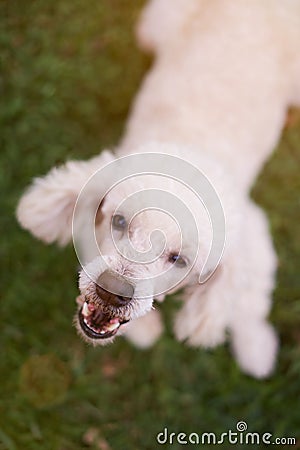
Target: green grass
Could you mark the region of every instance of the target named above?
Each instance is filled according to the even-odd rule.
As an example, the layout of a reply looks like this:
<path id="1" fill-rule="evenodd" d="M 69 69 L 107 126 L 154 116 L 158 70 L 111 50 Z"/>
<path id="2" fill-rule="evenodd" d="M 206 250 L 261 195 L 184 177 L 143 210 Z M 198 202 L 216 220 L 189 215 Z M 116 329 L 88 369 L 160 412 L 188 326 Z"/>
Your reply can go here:
<path id="1" fill-rule="evenodd" d="M 178 304 L 176 297 L 168 298 L 161 308 L 167 322 L 167 330 L 158 344 L 148 351 L 138 351 L 119 338 L 113 346 L 102 348 L 87 347 L 77 336 L 72 324 L 77 292 L 77 261 L 72 248 L 62 249 L 41 244 L 19 228 L 14 216 L 17 201 L 32 177 L 44 173 L 55 164 L 71 158 L 88 158 L 107 146 L 114 146 L 120 137 L 131 100 L 150 62 L 135 49 L 132 27 L 143 0 L 92 0 L 85 2 L 77 0 L 43 1 L 2 0 L 0 4 L 0 65 L 1 219 L 1 279 L 0 450 L 77 450 L 85 448 L 97 449 L 134 450 L 159 448 L 154 436 L 166 426 L 172 431 L 221 433 L 234 428 L 237 420 L 246 420 L 250 431 L 271 432 L 278 436 L 298 436 L 300 421 L 299 399 L 300 395 L 300 275 L 300 175 L 300 126 L 295 126 L 285 132 L 281 143 L 254 188 L 253 196 L 268 212 L 280 263 L 272 319 L 280 335 L 281 345 L 278 365 L 275 375 L 267 381 L 257 381 L 241 373 L 226 346 L 210 351 L 187 348 L 173 339 L 171 326 L 172 315 Z M 177 443 L 169 448 L 180 448 Z"/>

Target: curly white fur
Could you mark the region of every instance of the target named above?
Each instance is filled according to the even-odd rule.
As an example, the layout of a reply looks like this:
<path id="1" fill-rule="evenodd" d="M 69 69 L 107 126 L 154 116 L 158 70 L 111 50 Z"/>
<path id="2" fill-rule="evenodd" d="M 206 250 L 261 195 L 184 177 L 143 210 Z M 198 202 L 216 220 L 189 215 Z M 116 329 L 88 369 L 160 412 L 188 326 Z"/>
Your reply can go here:
<path id="1" fill-rule="evenodd" d="M 68 162 L 65 166 L 52 170 L 45 178 L 38 178 L 21 199 L 17 212 L 21 225 L 46 242 L 56 241 L 63 245 L 71 240 L 71 222 L 75 203 L 81 189 L 93 173 L 117 157 L 138 152 L 160 152 L 182 157 L 190 161 L 207 175 L 221 197 L 227 221 L 227 244 L 221 266 L 205 286 L 185 283 L 184 303 L 175 320 L 175 333 L 178 339 L 194 346 L 212 347 L 224 341 L 227 329 L 231 334 L 233 351 L 243 371 L 258 377 L 268 376 L 274 367 L 277 344 L 276 334 L 266 320 L 270 307 L 276 267 L 276 260 L 265 215 L 249 198 L 249 189 L 276 144 L 284 124 L 287 108 L 291 105 L 300 105 L 300 0 L 244 0 L 239 2 L 227 0 L 151 0 L 143 11 L 137 30 L 139 41 L 142 47 L 155 53 L 156 59 L 135 100 L 124 137 L 115 153 L 105 152 L 87 162 Z M 148 307 L 138 306 L 133 313 L 140 318 L 130 321 L 125 332 L 131 341 L 142 347 L 152 344 L 163 330 L 158 310 L 148 312 L 152 302 L 146 302 Z M 97 232 L 106 247 L 106 255 L 116 256 L 110 244 L 105 245 L 107 225 L 113 206 L 132 191 L 129 182 L 128 187 L 106 196 L 103 208 L 105 218 Z M 104 178 L 81 212 L 83 218 L 91 212 L 110 184 Z M 203 249 L 195 268 L 199 271 L 207 250 L 209 235 L 207 224 L 203 222 L 203 212 L 194 211 L 201 228 Z M 151 212 L 145 214 L 139 228 L 133 235 L 136 244 L 142 246 L 148 231 L 148 222 L 155 219 Z M 83 224 L 81 246 L 84 260 L 99 268 L 92 250 L 85 245 Z M 116 267 L 119 272 L 138 271 L 146 276 L 153 269 L 145 266 L 142 270 L 119 261 Z M 176 234 L 171 230 L 170 236 L 176 246 Z M 81 286 L 90 281 L 81 276 Z M 163 266 L 156 265 L 155 270 L 162 270 Z M 192 200 L 186 200 L 193 209 Z"/>

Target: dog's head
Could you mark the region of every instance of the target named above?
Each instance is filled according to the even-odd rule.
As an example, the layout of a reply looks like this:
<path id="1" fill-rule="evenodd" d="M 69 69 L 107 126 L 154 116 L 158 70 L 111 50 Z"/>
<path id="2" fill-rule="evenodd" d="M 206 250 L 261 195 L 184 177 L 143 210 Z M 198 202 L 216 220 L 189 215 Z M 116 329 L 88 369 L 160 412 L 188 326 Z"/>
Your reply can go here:
<path id="1" fill-rule="evenodd" d="M 175 147 L 152 144 L 143 152 L 116 160 L 108 153 L 87 163 L 71 163 L 60 169 L 56 169 L 43 179 L 38 179 L 30 190 L 23 196 L 18 209 L 18 217 L 22 225 L 47 242 L 57 240 L 64 244 L 72 237 L 82 268 L 80 275 L 80 295 L 77 300 L 79 306 L 75 321 L 79 332 L 90 342 L 102 344 L 111 341 L 115 335 L 125 329 L 125 324 L 147 313 L 153 306 L 153 300 L 162 301 L 166 295 L 188 285 L 199 283 L 199 274 L 204 280 L 215 270 L 222 255 L 225 235 L 223 210 L 216 192 L 199 169 L 180 158 L 184 151 Z M 216 178 L 222 180 L 222 174 Z"/>
<path id="2" fill-rule="evenodd" d="M 191 187 L 193 180 L 189 178 L 190 186 L 170 177 L 152 173 L 139 176 L 126 177 L 120 169 L 122 181 L 111 188 L 102 199 L 98 207 L 90 217 L 90 221 L 85 217 L 85 224 L 90 223 L 85 229 L 85 243 L 82 242 L 82 230 L 81 226 L 83 206 L 95 188 L 87 186 L 79 199 L 73 220 L 74 242 L 80 241 L 81 248 L 88 249 L 87 254 L 82 257 L 82 268 L 79 285 L 81 294 L 78 298 L 79 308 L 76 320 L 78 330 L 88 340 L 100 344 L 110 342 L 114 336 L 126 329 L 126 323 L 144 315 L 153 308 L 153 300 L 163 301 L 165 295 L 191 284 L 198 285 L 200 274 L 208 276 L 208 272 L 213 272 L 216 259 L 204 269 L 212 245 L 213 235 L 211 218 L 207 210 L 207 205 L 203 204 Z M 118 171 L 118 163 L 122 166 L 123 162 L 113 163 L 114 170 Z M 178 173 L 183 170 L 177 158 Z M 78 220 L 78 239 L 76 235 L 76 220 Z M 223 249 L 219 246 L 220 258 Z M 96 178 L 95 187 L 100 183 Z M 104 176 L 100 172 L 99 180 Z M 78 252 L 80 259 L 80 248 Z"/>

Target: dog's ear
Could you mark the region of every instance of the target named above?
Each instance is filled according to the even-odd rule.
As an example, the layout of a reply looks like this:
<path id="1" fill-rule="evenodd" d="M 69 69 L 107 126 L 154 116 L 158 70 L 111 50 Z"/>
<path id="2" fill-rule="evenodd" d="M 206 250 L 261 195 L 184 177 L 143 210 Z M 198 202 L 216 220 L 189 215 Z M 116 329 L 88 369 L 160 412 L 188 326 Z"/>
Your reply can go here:
<path id="1" fill-rule="evenodd" d="M 72 217 L 77 198 L 82 188 L 93 173 L 114 159 L 113 155 L 109 152 L 103 152 L 101 155 L 86 162 L 78 161 L 71 161 L 60 167 L 52 169 L 45 177 L 35 179 L 33 183 L 25 193 L 21 199 L 17 208 L 17 217 L 22 227 L 29 231 L 36 237 L 47 243 L 51 243 L 56 241 L 61 245 L 65 245 L 71 240 L 72 232 Z M 101 186 L 99 186 L 99 196 L 101 199 Z"/>
<path id="2" fill-rule="evenodd" d="M 104 204 L 105 199 L 103 198 L 100 203 L 97 209 L 95 219 L 95 226 L 99 226 L 101 224 L 104 217 L 103 213 L 102 208 Z"/>

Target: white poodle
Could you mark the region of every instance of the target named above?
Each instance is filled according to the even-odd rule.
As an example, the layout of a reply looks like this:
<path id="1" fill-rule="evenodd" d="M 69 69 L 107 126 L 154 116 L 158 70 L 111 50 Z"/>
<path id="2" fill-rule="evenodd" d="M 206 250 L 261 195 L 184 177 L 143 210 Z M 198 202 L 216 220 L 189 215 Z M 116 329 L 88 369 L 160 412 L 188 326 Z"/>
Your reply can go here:
<path id="1" fill-rule="evenodd" d="M 212 347 L 223 342 L 229 332 L 234 353 L 241 368 L 256 377 L 267 377 L 274 368 L 278 337 L 266 320 L 270 307 L 276 267 L 276 260 L 265 215 L 249 198 L 249 189 L 279 139 L 289 105 L 300 105 L 300 0 L 151 0 L 145 8 L 138 26 L 138 39 L 142 47 L 155 53 L 156 59 L 135 100 L 125 135 L 114 153 L 106 151 L 87 162 L 72 161 L 50 171 L 46 177 L 37 178 L 21 200 L 16 213 L 21 225 L 43 241 L 67 244 L 72 238 L 72 221 L 74 242 L 83 266 L 80 278 L 79 308 L 76 320 L 78 330 L 90 342 L 102 344 L 123 333 L 139 347 L 148 347 L 159 337 L 162 327 L 159 311 L 153 308 L 153 300 L 162 301 L 167 293 L 183 288 L 183 305 L 176 318 L 174 329 L 176 337 L 194 346 Z M 209 179 L 209 183 L 202 193 L 208 202 L 196 195 L 198 182 Z M 226 244 L 222 246 L 223 220 L 225 216 Z M 212 257 L 213 240 L 218 240 L 216 254 Z"/>

